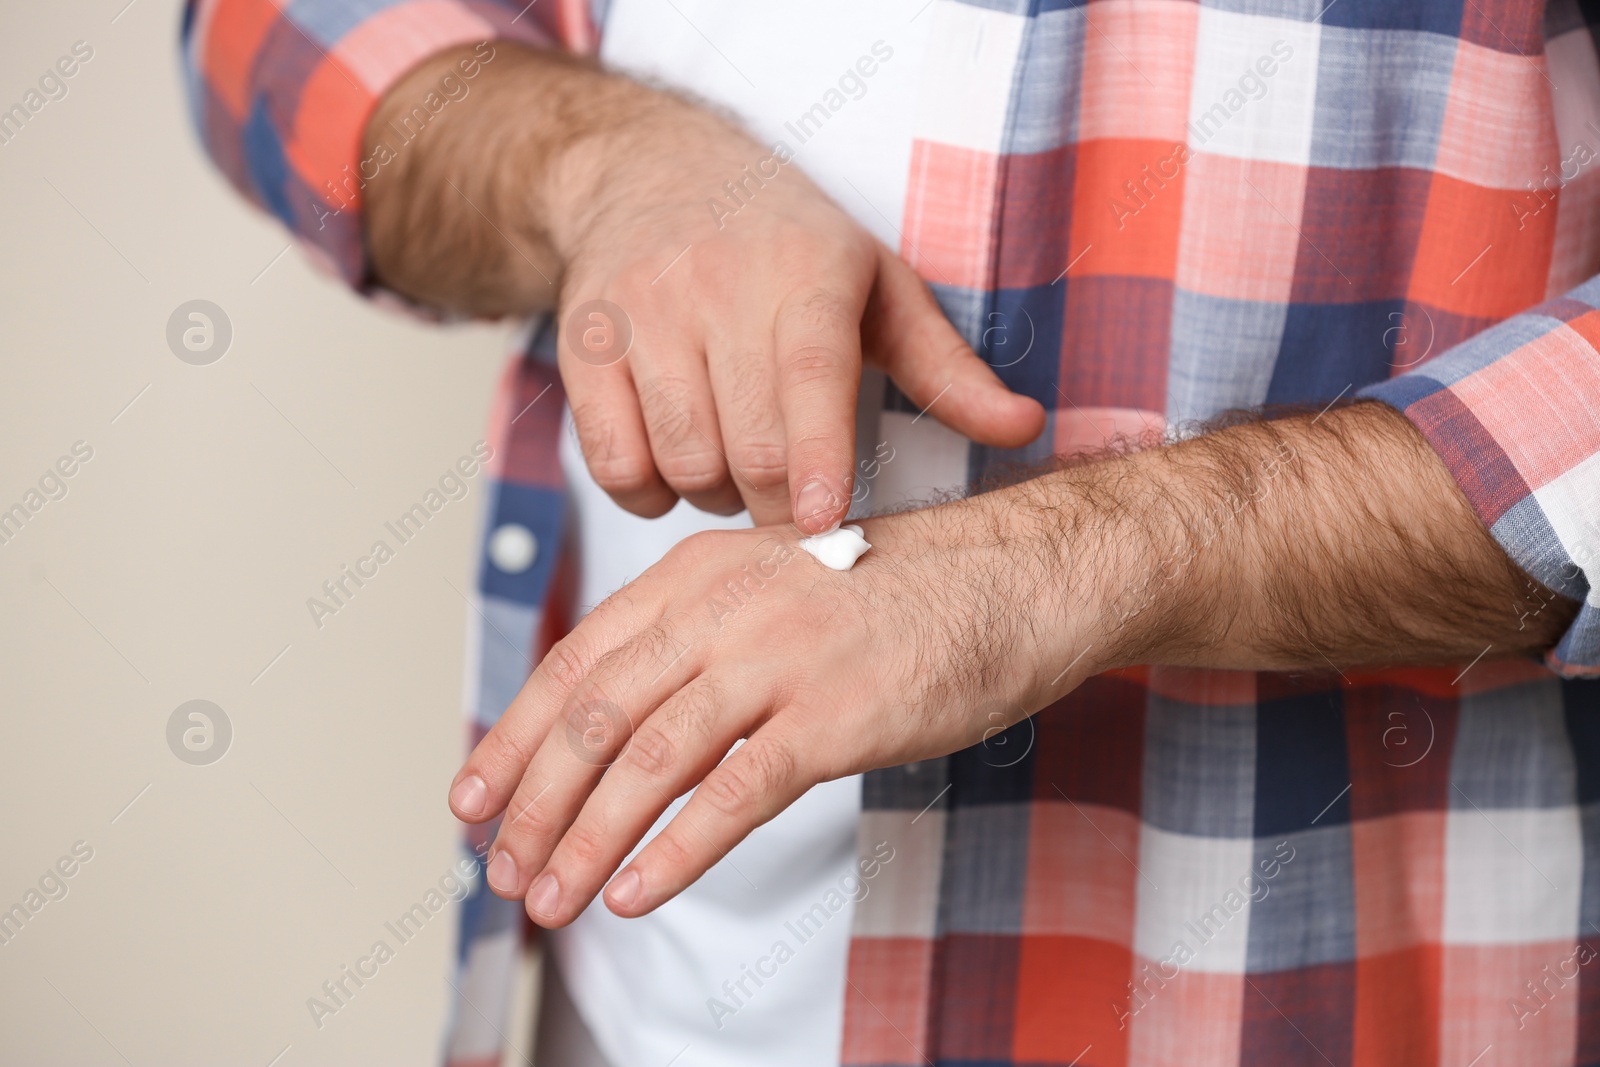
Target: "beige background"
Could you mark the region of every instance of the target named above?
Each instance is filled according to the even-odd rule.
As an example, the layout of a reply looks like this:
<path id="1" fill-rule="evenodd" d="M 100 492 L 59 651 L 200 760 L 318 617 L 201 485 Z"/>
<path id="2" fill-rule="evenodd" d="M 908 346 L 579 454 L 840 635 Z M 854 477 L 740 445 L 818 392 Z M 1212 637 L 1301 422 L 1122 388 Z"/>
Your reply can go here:
<path id="1" fill-rule="evenodd" d="M 0 390 L 0 510 L 17 502 L 80 439 L 95 455 L 0 554 L 0 658 L 5 740 L 0 746 L 0 909 L 9 909 L 80 839 L 95 855 L 0 953 L 0 1063 L 92 1065 L 432 1064 L 438 1052 L 455 915 L 433 923 L 318 1031 L 304 1002 L 383 934 L 382 925 L 419 898 L 455 858 L 456 831 L 443 797 L 460 755 L 462 634 L 483 485 L 444 511 L 319 632 L 304 604 L 481 436 L 489 390 L 510 339 L 506 327 L 428 328 L 368 305 L 311 269 L 273 221 L 246 206 L 207 163 L 190 128 L 177 68 L 177 0 L 8 5 L 0 21 L 0 108 L 11 106 L 79 39 L 95 49 L 62 100 L 50 102 L 0 153 L 0 318 L 4 328 L 4 388 Z M 232 349 L 212 366 L 188 366 L 168 351 L 164 327 L 175 306 L 198 297 L 220 304 L 233 324 Z M 212 766 L 187 766 L 166 747 L 166 721 L 179 704 L 200 697 L 221 705 L 235 728 L 230 750 Z"/>

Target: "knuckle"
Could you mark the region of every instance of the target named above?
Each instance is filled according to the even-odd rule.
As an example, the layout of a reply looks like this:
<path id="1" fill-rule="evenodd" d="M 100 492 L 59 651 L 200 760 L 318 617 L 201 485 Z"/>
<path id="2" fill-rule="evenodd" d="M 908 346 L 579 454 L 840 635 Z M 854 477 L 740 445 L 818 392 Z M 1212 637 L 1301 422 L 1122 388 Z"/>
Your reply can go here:
<path id="1" fill-rule="evenodd" d="M 785 447 L 781 444 L 765 442 L 754 442 L 740 445 L 730 457 L 730 461 L 746 482 L 756 489 L 765 490 L 783 487 L 787 480 L 787 459 Z"/>
<path id="2" fill-rule="evenodd" d="M 680 748 L 690 748 L 708 741 L 715 731 L 719 712 L 724 703 L 722 690 L 716 683 L 701 678 L 679 693 L 679 697 L 663 709 L 661 732 L 670 738 L 676 737 Z"/>
<path id="3" fill-rule="evenodd" d="M 716 530 L 701 530 L 681 540 L 669 553 L 688 564 L 692 564 L 706 560 L 719 554 L 730 543 L 730 531 Z"/>
<path id="4" fill-rule="evenodd" d="M 790 328 L 801 334 L 838 334 L 851 316 L 851 301 L 841 293 L 829 288 L 817 287 L 796 295 L 785 305 L 784 314 Z"/>
<path id="5" fill-rule="evenodd" d="M 688 257 L 680 265 L 684 279 L 690 283 L 687 288 L 700 292 L 723 294 L 736 293 L 749 278 L 748 256 L 744 241 L 724 231 L 696 246 L 696 254 Z M 678 272 L 675 268 L 668 276 Z"/>
<path id="6" fill-rule="evenodd" d="M 631 294 L 648 291 L 651 281 L 659 271 L 659 266 L 640 258 L 631 258 L 613 269 L 606 280 L 605 287 L 608 298 L 625 307 L 624 299 Z"/>
<path id="7" fill-rule="evenodd" d="M 734 816 L 748 811 L 758 794 L 747 766 L 732 766 L 733 761 L 727 761 L 704 780 L 701 789 L 708 804 L 723 815 Z"/>
<path id="8" fill-rule="evenodd" d="M 651 778 L 662 778 L 668 776 L 678 760 L 678 747 L 663 729 L 647 726 L 640 729 L 634 736 L 627 754 L 628 763 L 641 774 Z"/>
<path id="9" fill-rule="evenodd" d="M 807 430 L 796 435 L 791 442 L 791 448 L 797 452 L 809 452 L 815 455 L 831 456 L 837 453 L 844 454 L 844 449 L 838 435 L 825 432 Z M 843 463 L 848 465 L 851 457 L 843 454 Z"/>
<path id="10" fill-rule="evenodd" d="M 654 855 L 655 864 L 669 869 L 680 870 L 693 866 L 695 860 L 694 854 L 680 841 L 680 832 L 675 820 L 651 842 L 649 849 Z"/>
<path id="11" fill-rule="evenodd" d="M 624 667 L 630 654 L 629 645 L 623 645 L 604 654 L 597 662 L 593 675 L 580 689 L 573 692 L 566 702 L 566 710 L 570 712 L 589 707 L 608 708 L 620 707 L 612 697 L 608 682 L 614 678 L 617 669 Z"/>
<path id="12" fill-rule="evenodd" d="M 692 412 L 692 391 L 688 383 L 673 374 L 653 374 L 648 377 L 641 376 L 637 386 L 640 403 L 647 422 L 652 428 L 671 429 L 678 434 L 688 430 Z"/>
<path id="13" fill-rule="evenodd" d="M 797 283 L 795 287 L 805 293 L 798 301 L 813 302 L 820 306 L 830 301 L 841 302 L 845 292 L 870 280 L 870 272 L 875 268 L 877 255 L 875 240 L 863 228 L 835 209 L 825 217 L 812 219 L 808 225 L 789 229 L 782 234 L 778 262 Z M 827 279 L 824 285 L 818 279 Z"/>
<path id="14" fill-rule="evenodd" d="M 603 457 L 589 457 L 588 466 L 597 484 L 609 494 L 626 494 L 639 492 L 650 486 L 655 478 L 654 464 L 641 453 L 618 455 L 614 454 Z"/>
<path id="15" fill-rule="evenodd" d="M 797 764 L 792 748 L 785 742 L 772 740 L 758 746 L 748 755 L 754 769 L 752 777 L 756 779 L 762 792 L 780 788 L 796 774 Z"/>
<path id="16" fill-rule="evenodd" d="M 711 438 L 699 428 L 703 422 L 686 402 L 681 403 L 671 399 L 647 385 L 640 388 L 639 399 L 650 442 L 658 457 L 664 462 L 682 458 L 708 465 L 716 460 Z"/>
<path id="17" fill-rule="evenodd" d="M 583 865 L 590 865 L 602 861 L 608 853 L 607 837 L 604 827 L 586 816 L 583 820 L 574 823 L 568 830 L 562 842 L 562 850 L 574 861 Z"/>
<path id="18" fill-rule="evenodd" d="M 572 403 L 570 408 L 575 431 L 586 455 L 605 455 L 611 451 L 614 438 L 613 429 L 613 408 L 596 399 Z"/>
<path id="19" fill-rule="evenodd" d="M 764 744 L 748 744 L 732 757 L 724 762 L 705 781 L 708 802 L 725 815 L 732 816 L 748 815 L 752 810 L 764 810 L 763 798 L 786 783 L 794 775 L 796 766 L 792 751 L 786 744 L 770 741 Z"/>
<path id="20" fill-rule="evenodd" d="M 611 411 L 596 402 L 587 402 L 572 407 L 573 422 L 587 464 L 597 483 L 610 494 L 636 492 L 649 486 L 654 479 L 655 469 L 644 447 L 626 448 L 619 444 L 614 430 Z"/>
<path id="21" fill-rule="evenodd" d="M 830 383 L 839 376 L 842 362 L 838 348 L 815 341 L 810 341 L 792 346 L 783 354 L 781 363 L 784 377 L 790 389 L 802 388 L 819 383 Z"/>
<path id="22" fill-rule="evenodd" d="M 796 303 L 796 308 L 805 316 L 821 320 L 829 320 L 842 313 L 846 303 L 842 295 L 828 288 L 815 288 L 803 295 Z"/>
<path id="23" fill-rule="evenodd" d="M 646 627 L 626 645 L 619 649 L 616 661 L 619 667 L 647 665 L 653 669 L 678 656 L 682 649 L 667 625 L 657 622 Z"/>
<path id="24" fill-rule="evenodd" d="M 773 354 L 766 346 L 752 346 L 722 364 L 731 413 L 737 420 L 736 424 L 754 434 L 764 431 L 774 433 L 781 431 L 781 420 L 772 378 Z"/>
<path id="25" fill-rule="evenodd" d="M 587 700 L 575 702 L 566 718 L 567 741 L 573 753 L 586 763 L 601 766 L 611 763 L 628 741 L 632 733 L 631 719 L 621 707 L 603 698 L 592 697 Z"/>
<path id="26" fill-rule="evenodd" d="M 520 844 L 541 839 L 553 829 L 549 812 L 541 808 L 537 792 L 531 798 L 520 789 L 518 795 L 508 807 L 507 815 L 499 831 L 498 838 L 502 843 L 514 849 Z"/>
<path id="27" fill-rule="evenodd" d="M 586 660 L 569 640 L 562 640 L 552 647 L 540 663 L 539 668 L 546 673 L 553 682 L 566 689 L 572 688 L 580 682 L 587 672 Z"/>
<path id="28" fill-rule="evenodd" d="M 722 487 L 727 481 L 727 471 L 721 457 L 706 449 L 684 449 L 680 448 L 665 453 L 658 458 L 657 466 L 662 476 L 673 488 L 682 492 L 706 492 Z"/>
<path id="29" fill-rule="evenodd" d="M 601 619 L 610 620 L 616 617 L 626 617 L 630 609 L 640 602 L 643 598 L 635 596 L 634 591 L 628 586 L 623 586 L 609 593 L 588 611 L 583 620 L 592 628 L 599 624 Z M 573 640 L 569 634 L 565 641 Z"/>

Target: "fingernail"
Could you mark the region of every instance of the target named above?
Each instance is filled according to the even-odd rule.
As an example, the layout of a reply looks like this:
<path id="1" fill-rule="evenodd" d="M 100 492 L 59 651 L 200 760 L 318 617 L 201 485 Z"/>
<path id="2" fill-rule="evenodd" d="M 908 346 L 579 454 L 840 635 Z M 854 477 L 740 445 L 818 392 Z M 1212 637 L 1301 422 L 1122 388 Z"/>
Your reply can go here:
<path id="1" fill-rule="evenodd" d="M 487 795 L 486 784 L 480 777 L 472 775 L 455 784 L 450 795 L 450 803 L 457 812 L 467 815 L 478 815 L 483 812 Z"/>
<path id="2" fill-rule="evenodd" d="M 537 914 L 544 917 L 553 917 L 559 900 L 559 886 L 554 875 L 547 873 L 540 876 L 531 886 L 527 898 L 528 907 Z"/>
<path id="3" fill-rule="evenodd" d="M 801 491 L 796 501 L 795 520 L 798 527 L 809 532 L 821 532 L 835 525 L 834 513 L 842 497 L 822 481 L 815 480 L 808 483 Z"/>
<path id="4" fill-rule="evenodd" d="M 611 884 L 608 894 L 613 904 L 623 908 L 631 908 L 639 897 L 642 884 L 641 878 L 637 871 L 630 868 L 617 877 Z"/>
<path id="5" fill-rule="evenodd" d="M 514 892 L 517 885 L 517 873 L 515 859 L 506 851 L 500 850 L 492 857 L 486 870 L 486 878 L 492 888 L 504 892 Z"/>

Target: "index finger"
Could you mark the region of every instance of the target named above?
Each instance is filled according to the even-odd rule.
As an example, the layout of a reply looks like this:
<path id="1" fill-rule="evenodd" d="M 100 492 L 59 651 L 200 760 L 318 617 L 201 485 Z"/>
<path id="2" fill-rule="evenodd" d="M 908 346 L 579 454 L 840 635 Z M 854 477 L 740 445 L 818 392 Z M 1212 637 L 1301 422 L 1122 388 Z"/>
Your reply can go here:
<path id="1" fill-rule="evenodd" d="M 585 679 L 603 656 L 627 642 L 661 617 L 662 609 L 644 575 L 600 604 L 542 658 L 508 708 L 475 747 L 455 777 L 449 793 L 449 805 L 458 818 L 471 823 L 483 822 L 500 813 L 512 798 L 530 760 L 561 713 L 571 692 Z"/>
<path id="2" fill-rule="evenodd" d="M 849 509 L 854 458 L 855 410 L 859 392 L 861 367 L 860 326 L 866 293 L 853 297 L 832 290 L 816 288 L 794 292 L 780 308 L 774 326 L 778 400 L 785 423 L 789 481 L 796 524 L 803 533 L 820 533 L 839 525 Z"/>

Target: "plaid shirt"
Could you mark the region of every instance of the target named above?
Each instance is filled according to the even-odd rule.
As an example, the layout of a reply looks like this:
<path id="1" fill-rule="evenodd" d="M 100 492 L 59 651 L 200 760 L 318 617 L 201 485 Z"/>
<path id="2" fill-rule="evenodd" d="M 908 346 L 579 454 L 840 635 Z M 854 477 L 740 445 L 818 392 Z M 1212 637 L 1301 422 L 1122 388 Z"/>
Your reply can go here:
<path id="1" fill-rule="evenodd" d="M 1600 76 L 1595 46 L 1577 0 L 1045 0 L 934 0 L 900 250 L 934 289 L 948 315 L 1011 385 L 1052 411 L 1048 430 L 1029 448 L 1004 453 L 959 442 L 888 389 L 878 423 L 897 455 L 874 483 L 875 504 L 982 474 L 991 464 L 1097 444 L 1111 431 L 1164 427 L 1241 406 L 1371 396 L 1401 409 L 1427 436 L 1498 543 L 1533 577 L 1585 606 L 1547 662 L 1483 660 L 1453 668 L 1284 674 L 1147 668 L 1105 675 L 975 750 L 867 776 L 861 843 L 896 848 L 856 912 L 841 1057 L 847 1065 L 1600 1064 L 1600 817 L 1600 680 L 1600 562 Z M 365 283 L 358 202 L 343 196 L 373 104 L 415 62 L 446 45 L 504 39 L 592 51 L 599 19 L 580 1 L 218 0 L 191 6 L 183 34 L 196 123 L 221 169 L 352 283 Z M 491 418 L 496 454 L 487 528 L 525 525 L 541 547 L 532 566 L 507 574 L 485 556 L 477 603 L 473 737 L 495 720 L 562 625 L 571 585 L 557 442 L 561 393 L 547 336 L 509 366 Z M 521 908 L 479 891 L 467 908 L 449 1056 L 456 1065 L 494 1062 Z"/>

